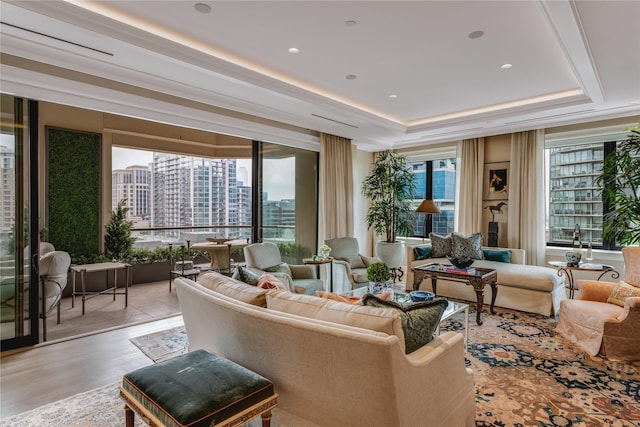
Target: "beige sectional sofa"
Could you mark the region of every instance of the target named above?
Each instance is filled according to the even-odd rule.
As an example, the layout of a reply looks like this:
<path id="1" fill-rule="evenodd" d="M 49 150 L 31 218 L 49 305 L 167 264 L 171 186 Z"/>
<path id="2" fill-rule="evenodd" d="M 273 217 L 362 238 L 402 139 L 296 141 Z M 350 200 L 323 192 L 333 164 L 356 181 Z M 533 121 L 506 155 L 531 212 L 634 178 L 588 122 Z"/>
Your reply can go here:
<path id="1" fill-rule="evenodd" d="M 474 426 L 475 402 L 472 372 L 464 366 L 463 337 L 459 333 L 445 332 L 410 354 L 405 354 L 402 333 L 397 312 L 393 309 L 354 305 L 303 294 L 295 294 L 275 289 L 264 290 L 212 272 L 202 274 L 197 282 L 182 278 L 176 279 L 176 286 L 191 350 L 203 348 L 227 358 L 272 380 L 279 395 L 279 404 L 273 413 L 273 426 L 387 426 L 391 427 L 414 426 Z"/>
<path id="2" fill-rule="evenodd" d="M 560 302 L 567 297 L 564 282 L 564 276 L 558 276 L 556 269 L 540 266 L 524 265 L 525 253 L 524 249 L 496 248 L 483 248 L 489 250 L 510 251 L 510 262 L 502 262 L 483 259 L 474 261 L 473 266 L 493 269 L 497 270 L 497 295 L 495 306 L 550 316 L 555 315 L 559 312 Z M 476 302 L 476 296 L 474 289 L 459 282 L 443 280 L 438 280 L 437 285 L 438 295 L 446 297 L 461 299 Z M 407 289 L 412 290 L 414 282 L 413 268 L 430 263 L 437 263 L 450 264 L 447 258 L 428 258 L 421 260 L 416 260 L 415 247 L 420 245 L 406 245 L 406 252 L 407 265 L 408 269 L 406 284 Z M 421 290 L 432 291 L 431 278 L 426 278 L 418 285 Z M 486 286 L 484 296 L 484 303 L 491 303 L 491 288 Z"/>

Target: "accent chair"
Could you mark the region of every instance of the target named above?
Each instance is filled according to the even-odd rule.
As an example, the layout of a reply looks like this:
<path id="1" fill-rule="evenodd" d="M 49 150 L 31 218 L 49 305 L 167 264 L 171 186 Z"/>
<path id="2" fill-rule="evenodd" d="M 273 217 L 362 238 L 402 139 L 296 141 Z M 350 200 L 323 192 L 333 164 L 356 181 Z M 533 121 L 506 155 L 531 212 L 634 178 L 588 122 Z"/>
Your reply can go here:
<path id="1" fill-rule="evenodd" d="M 382 262 L 378 257 L 371 257 L 360 254 L 358 240 L 353 237 L 339 237 L 327 239 L 323 242 L 331 248 L 331 255 L 334 259 L 333 274 L 333 288 L 342 292 L 347 291 L 368 285 L 367 270 L 368 265 L 374 262 Z"/>

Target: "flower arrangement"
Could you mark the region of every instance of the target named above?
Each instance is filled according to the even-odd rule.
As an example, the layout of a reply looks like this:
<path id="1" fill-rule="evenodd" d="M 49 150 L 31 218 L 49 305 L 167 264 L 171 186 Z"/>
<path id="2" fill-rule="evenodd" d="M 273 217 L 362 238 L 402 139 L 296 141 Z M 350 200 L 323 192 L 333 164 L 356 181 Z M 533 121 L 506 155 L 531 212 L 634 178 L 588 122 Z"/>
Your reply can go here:
<path id="1" fill-rule="evenodd" d="M 331 251 L 331 246 L 330 248 L 327 244 L 320 246 L 319 251 L 319 256 L 324 259 L 328 257 Z"/>

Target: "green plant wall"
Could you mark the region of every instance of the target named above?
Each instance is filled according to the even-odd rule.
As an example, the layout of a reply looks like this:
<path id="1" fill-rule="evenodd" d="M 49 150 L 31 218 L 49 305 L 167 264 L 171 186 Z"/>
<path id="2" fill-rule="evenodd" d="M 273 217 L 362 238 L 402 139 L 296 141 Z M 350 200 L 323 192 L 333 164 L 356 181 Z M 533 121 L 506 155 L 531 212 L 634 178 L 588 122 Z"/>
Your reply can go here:
<path id="1" fill-rule="evenodd" d="M 90 133 L 52 128 L 47 128 L 48 190 L 48 230 L 49 240 L 57 249 L 68 252 L 72 258 L 86 257 L 91 258 L 100 252 L 100 189 L 101 157 L 101 134 Z"/>

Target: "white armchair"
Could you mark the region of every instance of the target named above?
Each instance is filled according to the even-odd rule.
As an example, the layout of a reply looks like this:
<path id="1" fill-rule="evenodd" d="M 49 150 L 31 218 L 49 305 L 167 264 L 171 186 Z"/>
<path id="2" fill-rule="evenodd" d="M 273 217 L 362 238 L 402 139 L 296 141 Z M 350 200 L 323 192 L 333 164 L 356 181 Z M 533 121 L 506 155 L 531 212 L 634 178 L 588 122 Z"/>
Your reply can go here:
<path id="1" fill-rule="evenodd" d="M 64 288 L 66 287 L 69 267 L 71 262 L 68 252 L 58 251 L 48 252 L 39 259 L 39 279 L 41 288 L 40 297 L 40 316 L 43 320 L 43 340 L 46 341 L 47 321 L 47 315 L 55 308 L 57 308 L 57 323 L 60 324 L 60 302 Z"/>
<path id="2" fill-rule="evenodd" d="M 315 266 L 309 265 L 293 265 L 282 262 L 281 256 L 278 248 L 275 244 L 268 242 L 256 243 L 244 247 L 245 260 L 247 268 L 260 275 L 266 272 L 272 274 L 285 284 L 289 288 L 291 292 L 316 295 L 316 291 L 324 289 L 324 285 L 322 280 L 317 278 Z"/>
<path id="3" fill-rule="evenodd" d="M 332 248 L 331 255 L 334 259 L 333 272 L 333 287 L 340 292 L 348 291 L 359 287 L 368 286 L 368 282 L 366 269 L 372 262 L 382 262 L 379 258 L 366 256 L 359 253 L 359 245 L 357 239 L 353 237 L 340 237 L 325 240 L 324 243 Z"/>

